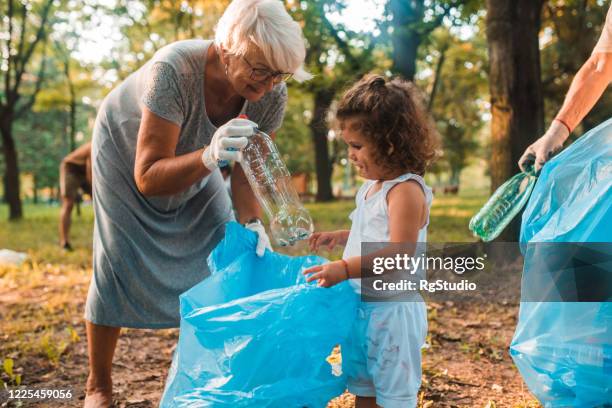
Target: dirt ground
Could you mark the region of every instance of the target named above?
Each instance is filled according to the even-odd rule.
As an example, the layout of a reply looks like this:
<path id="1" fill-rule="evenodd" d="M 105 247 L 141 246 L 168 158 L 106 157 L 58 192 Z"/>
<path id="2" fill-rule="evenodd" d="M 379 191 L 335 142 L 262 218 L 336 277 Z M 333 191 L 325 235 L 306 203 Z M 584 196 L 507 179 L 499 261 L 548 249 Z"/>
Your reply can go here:
<path id="1" fill-rule="evenodd" d="M 39 265 L 16 275 L 0 275 L 0 315 L 5 329 L 0 334 L 0 356 L 12 359 L 15 365 L 13 372 L 20 375 L 22 388 L 71 389 L 73 394 L 72 399 L 37 402 L 6 400 L 7 394 L 0 394 L 0 407 L 82 407 L 87 370 L 86 339 L 82 315 L 91 269 L 85 267 L 77 273 L 66 274 L 60 267 Z M 423 383 L 418 407 L 538 407 L 512 363 L 507 351 L 515 327 L 518 308 L 514 305 L 449 303 L 439 304 L 429 303 L 429 347 L 424 352 Z M 130 329 L 122 331 L 114 361 L 114 396 L 117 407 L 153 407 L 158 405 L 178 334 L 177 330 L 140 330 Z M 329 407 L 345 408 L 354 406 L 353 397 L 347 393 L 329 403 Z M 40 284 L 21 287 L 17 276 L 29 273 Z M 0 369 L 5 382 L 10 383 L 11 379 Z"/>

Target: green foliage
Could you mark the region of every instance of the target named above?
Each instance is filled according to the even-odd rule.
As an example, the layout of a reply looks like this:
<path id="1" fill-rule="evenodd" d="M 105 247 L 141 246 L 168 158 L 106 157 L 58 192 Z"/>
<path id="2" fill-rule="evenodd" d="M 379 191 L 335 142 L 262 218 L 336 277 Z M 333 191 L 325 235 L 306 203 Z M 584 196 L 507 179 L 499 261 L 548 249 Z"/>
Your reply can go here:
<path id="1" fill-rule="evenodd" d="M 429 90 L 428 105 L 434 118 L 441 137 L 443 152 L 442 157 L 432 171 L 437 172 L 447 171 L 450 185 L 459 185 L 460 172 L 474 159 L 481 156 L 478 133 L 484 129 L 485 117 L 488 111 L 488 86 L 486 44 L 481 22 L 472 27 L 473 34 L 468 40 L 462 40 L 446 26 L 440 27 L 433 32 L 426 47 L 421 48 L 419 70 L 422 74 L 418 76 L 417 82 L 421 88 Z"/>
<path id="2" fill-rule="evenodd" d="M 350 30 L 342 24 L 332 24 L 328 18 L 328 14 L 342 11 L 346 6 L 344 1 L 320 0 L 310 0 L 298 2 L 290 2 L 289 11 L 295 20 L 303 22 L 302 27 L 303 33 L 307 43 L 307 52 L 305 64 L 308 71 L 314 75 L 313 79 L 301 85 L 292 84 L 311 93 L 321 90 L 327 90 L 331 89 L 334 93 L 347 87 L 364 74 L 373 70 L 383 72 L 389 68 L 391 63 L 385 49 L 380 47 L 380 43 L 372 33 L 358 33 Z"/>
<path id="3" fill-rule="evenodd" d="M 341 24 L 332 24 L 328 17 L 329 13 L 340 12 L 345 8 L 345 1 L 311 0 L 289 3 L 289 11 L 295 20 L 303 22 L 302 29 L 307 42 L 306 68 L 315 77 L 303 84 L 291 83 L 291 87 L 312 98 L 312 110 L 306 123 L 313 141 L 314 153 L 311 157 L 316 165 L 317 179 L 323 182 L 317 188 L 317 198 L 325 200 L 332 198 L 331 180 L 334 165 L 343 153 L 337 141 L 328 146 L 328 132 L 334 100 L 342 90 L 348 87 L 366 73 L 373 71 L 383 72 L 390 67 L 390 60 L 384 50 L 379 46 L 373 33 L 356 33 Z"/>
<path id="4" fill-rule="evenodd" d="M 301 173 L 312 173 L 314 170 L 314 148 L 307 123 L 312 115 L 312 101 L 309 95 L 303 91 L 294 87 L 290 87 L 287 109 L 285 115 L 282 127 L 279 131 L 275 140 L 284 161 L 292 174 Z"/>
<path id="5" fill-rule="evenodd" d="M 426 95 L 426 103 L 434 93 L 431 109 L 443 142 L 444 154 L 433 170 L 455 184 L 463 167 L 486 155 L 489 107 L 487 47 L 483 24 L 484 2 L 475 0 L 421 0 L 411 3 L 409 21 L 401 27 L 395 27 L 389 0 L 377 31 L 370 33 L 357 33 L 338 23 L 331 23 L 328 15 L 345 10 L 346 1 L 318 0 L 286 0 L 286 8 L 302 27 L 308 46 L 305 68 L 316 76 L 304 84 L 289 82 L 290 98 L 283 127 L 278 132 L 277 144 L 291 172 L 314 173 L 315 156 L 311 121 L 315 116 L 317 95 L 331 92 L 333 100 L 364 73 L 372 71 L 387 74 L 392 70 L 393 52 L 392 33 L 404 30 L 419 37 L 416 82 Z M 38 188 L 57 185 L 59 160 L 68 152 L 71 134 L 81 135 L 83 141 L 89 139 L 97 105 L 111 88 L 149 59 L 156 50 L 173 41 L 189 38 L 213 38 L 213 28 L 229 1 L 193 0 L 181 2 L 120 0 L 112 8 L 96 0 L 78 2 L 56 1 L 50 14 L 50 32 L 46 47 L 37 47 L 26 69 L 34 74 L 46 59 L 45 82 L 32 107 L 14 126 L 21 171 L 33 175 Z M 542 26 L 542 68 L 547 123 L 560 107 L 571 80 L 590 52 L 601 31 L 608 5 L 600 0 L 550 0 L 545 3 Z M 101 15 L 110 16 L 122 32 L 121 38 L 115 39 L 112 54 L 98 66 L 87 65 L 76 59 L 83 31 L 95 30 Z M 612 107 L 612 94 L 607 93 L 583 122 L 585 129 L 607 118 Z M 32 35 L 44 2 L 32 2 L 27 19 L 28 35 Z M 335 162 L 345 156 L 342 142 L 328 146 L 329 162 Z M 22 86 L 25 95 L 34 91 L 36 75 L 25 76 Z M 70 129 L 69 116 L 72 89 L 77 112 L 75 129 Z M 445 59 L 438 76 L 437 67 L 443 55 Z M 0 22 L 0 31 L 7 32 L 6 23 Z"/>
<path id="6" fill-rule="evenodd" d="M 21 170 L 22 174 L 29 174 L 33 176 L 33 180 L 37 189 L 59 186 L 59 162 L 70 152 L 67 130 L 68 113 L 64 110 L 46 110 L 41 112 L 30 112 L 21 120 L 16 123 L 14 130 L 17 146 L 20 156 Z M 77 128 L 81 133 L 88 132 L 88 123 L 95 113 L 91 108 L 84 106 L 77 117 Z"/>
<path id="7" fill-rule="evenodd" d="M 74 2 L 56 1 L 51 8 L 44 36 L 39 46 L 34 48 L 21 86 L 21 97 L 16 109 L 24 109 L 19 116 L 13 118 L 12 133 L 18 154 L 20 172 L 31 176 L 36 190 L 46 187 L 56 187 L 58 183 L 58 170 L 61 159 L 70 151 L 71 135 L 87 135 L 96 110 L 89 103 L 97 93 L 91 90 L 101 87 L 94 79 L 90 67 L 83 66 L 71 56 L 78 44 L 78 31 L 70 24 L 79 21 L 77 27 L 84 28 L 94 10 L 85 2 Z M 35 35 L 44 2 L 27 2 L 25 37 Z M 16 40 L 19 36 L 23 19 L 20 2 L 14 2 L 16 8 L 13 18 L 13 25 L 19 23 L 19 29 L 14 30 L 13 47 L 17 46 Z M 70 123 L 70 110 L 73 103 L 76 111 L 76 122 L 73 130 Z M 4 174 L 4 157 L 0 157 L 1 174 Z M 37 90 L 37 80 L 44 78 L 43 85 Z M 23 59 L 22 54 L 16 53 L 14 58 Z M 31 95 L 36 92 L 36 98 L 31 100 Z M 21 52 L 27 53 L 27 47 Z"/>
<path id="8" fill-rule="evenodd" d="M 104 62 L 104 67 L 117 73 L 118 79 L 124 79 L 152 57 L 155 52 L 162 47 L 175 41 L 193 38 L 213 39 L 216 23 L 230 0 L 215 1 L 209 0 L 191 0 L 178 2 L 166 0 L 158 1 L 145 1 L 119 0 L 115 6 L 106 10 L 108 14 L 115 17 L 122 33 L 122 39 L 115 44 L 115 51 L 109 60 Z"/>

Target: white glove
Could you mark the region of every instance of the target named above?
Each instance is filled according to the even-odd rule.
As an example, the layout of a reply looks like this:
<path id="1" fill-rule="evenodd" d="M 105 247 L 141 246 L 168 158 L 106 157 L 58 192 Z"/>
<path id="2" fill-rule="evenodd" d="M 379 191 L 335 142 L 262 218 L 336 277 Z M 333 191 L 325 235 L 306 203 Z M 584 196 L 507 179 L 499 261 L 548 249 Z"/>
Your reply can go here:
<path id="1" fill-rule="evenodd" d="M 556 153 L 562 148 L 563 144 L 568 137 L 570 132 L 567 127 L 557 120 L 554 120 L 545 134 L 525 150 L 518 163 L 521 170 L 525 171 L 528 166 L 535 164 L 534 169 L 535 173 L 537 174 L 546 162 Z"/>
<path id="2" fill-rule="evenodd" d="M 246 228 L 257 233 L 258 237 L 258 240 L 256 248 L 256 252 L 257 256 L 262 257 L 264 254 L 266 249 L 273 251 L 269 237 L 266 233 L 265 228 L 260 222 L 253 222 L 245 225 L 245 229 Z"/>
<path id="3" fill-rule="evenodd" d="M 225 164 L 229 161 L 241 162 L 242 158 L 241 150 L 248 144 L 248 137 L 254 134 L 254 129 L 259 125 L 247 119 L 237 118 L 231 120 L 222 126 L 218 128 L 214 134 L 208 147 L 206 147 L 202 155 L 202 163 L 211 171 L 223 164 Z"/>

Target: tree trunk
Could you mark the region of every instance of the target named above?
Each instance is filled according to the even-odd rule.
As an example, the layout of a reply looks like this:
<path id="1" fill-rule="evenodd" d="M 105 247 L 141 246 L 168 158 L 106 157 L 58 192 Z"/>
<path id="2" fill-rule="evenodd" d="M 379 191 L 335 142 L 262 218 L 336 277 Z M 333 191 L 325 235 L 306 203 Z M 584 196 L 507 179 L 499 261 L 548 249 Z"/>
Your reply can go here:
<path id="1" fill-rule="evenodd" d="M 329 89 L 322 89 L 315 92 L 314 97 L 314 111 L 312 119 L 309 125 L 313 139 L 315 150 L 315 159 L 317 179 L 317 186 L 316 201 L 329 201 L 333 199 L 331 180 L 333 165 L 330 161 L 327 138 L 328 132 L 328 127 L 326 121 L 326 116 L 334 97 L 334 91 Z"/>
<path id="2" fill-rule="evenodd" d="M 34 204 L 38 204 L 38 194 L 37 179 L 36 174 L 33 174 L 33 202 Z"/>
<path id="3" fill-rule="evenodd" d="M 460 181 L 460 176 L 462 168 L 459 166 L 451 166 L 450 183 L 451 186 L 455 186 L 459 187 Z"/>
<path id="4" fill-rule="evenodd" d="M 2 136 L 5 165 L 4 190 L 5 198 L 9 206 L 9 220 L 17 220 L 22 218 L 23 214 L 22 209 L 22 205 L 20 197 L 20 185 L 17 152 L 15 148 L 15 143 L 12 134 L 12 112 L 6 112 L 0 123 L 0 132 Z"/>
<path id="5" fill-rule="evenodd" d="M 433 105 L 437 91 L 438 86 L 441 80 L 441 74 L 443 65 L 444 65 L 447 48 L 440 49 L 440 55 L 437 66 L 435 71 L 435 75 L 430 96 L 428 101 L 427 110 L 431 113 L 433 109 Z"/>
<path id="6" fill-rule="evenodd" d="M 491 177 L 492 192 L 512 175 L 519 171 L 517 162 L 525 149 L 535 138 L 542 134 L 544 127 L 543 99 L 540 68 L 540 58 L 538 37 L 543 0 L 487 0 L 487 15 L 486 20 L 490 67 L 490 84 L 492 119 L 491 135 L 492 139 L 492 152 L 490 165 Z M 514 222 L 501 237 L 502 240 L 515 241 L 518 237 L 518 222 Z"/>
<path id="7" fill-rule="evenodd" d="M 76 149 L 76 124 L 77 104 L 75 87 L 73 82 L 70 76 L 69 65 L 69 60 L 66 63 L 67 68 L 66 73 L 69 88 L 70 96 L 70 102 L 69 121 L 70 129 L 69 133 L 70 149 L 71 152 Z"/>
<path id="8" fill-rule="evenodd" d="M 421 42 L 421 37 L 419 33 L 416 29 L 416 24 L 422 22 L 424 11 L 423 0 L 412 1 L 400 0 L 390 0 L 389 7 L 393 15 L 393 31 L 392 35 L 393 51 L 393 71 L 401 75 L 404 79 L 413 81 L 416 73 L 416 61 L 418 48 Z"/>

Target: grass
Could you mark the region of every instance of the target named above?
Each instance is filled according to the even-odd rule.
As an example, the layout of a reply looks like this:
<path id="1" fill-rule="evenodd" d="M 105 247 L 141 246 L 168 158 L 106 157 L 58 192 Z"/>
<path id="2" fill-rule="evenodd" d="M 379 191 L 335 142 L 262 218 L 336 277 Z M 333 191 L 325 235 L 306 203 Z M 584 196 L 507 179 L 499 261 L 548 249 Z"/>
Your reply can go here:
<path id="1" fill-rule="evenodd" d="M 29 358 L 41 358 L 52 366 L 58 366 L 62 357 L 81 339 L 74 328 L 81 323 L 82 303 L 91 274 L 91 259 L 93 212 L 90 206 L 83 206 L 81 216 L 73 216 L 72 239 L 75 245 L 75 252 L 65 252 L 58 247 L 58 228 L 59 206 L 26 204 L 24 208 L 25 219 L 15 222 L 7 222 L 8 210 L 5 205 L 0 208 L 0 247 L 27 253 L 29 259 L 20 267 L 0 266 L 0 362 L 7 362 L 13 373 L 0 369 L 0 381 L 15 385 L 22 374 L 27 376 Z"/>
<path id="2" fill-rule="evenodd" d="M 89 205 L 82 205 L 81 210 L 81 216 L 75 215 L 77 210 L 73 211 L 71 235 L 71 239 L 76 250 L 72 252 L 66 252 L 58 249 L 58 223 L 60 210 L 58 206 L 26 204 L 24 208 L 24 219 L 14 222 L 7 222 L 8 214 L 8 206 L 0 206 L 0 248 L 6 248 L 27 253 L 32 263 L 45 263 L 88 267 L 91 263 L 92 233 L 93 225 L 93 208 Z"/>

